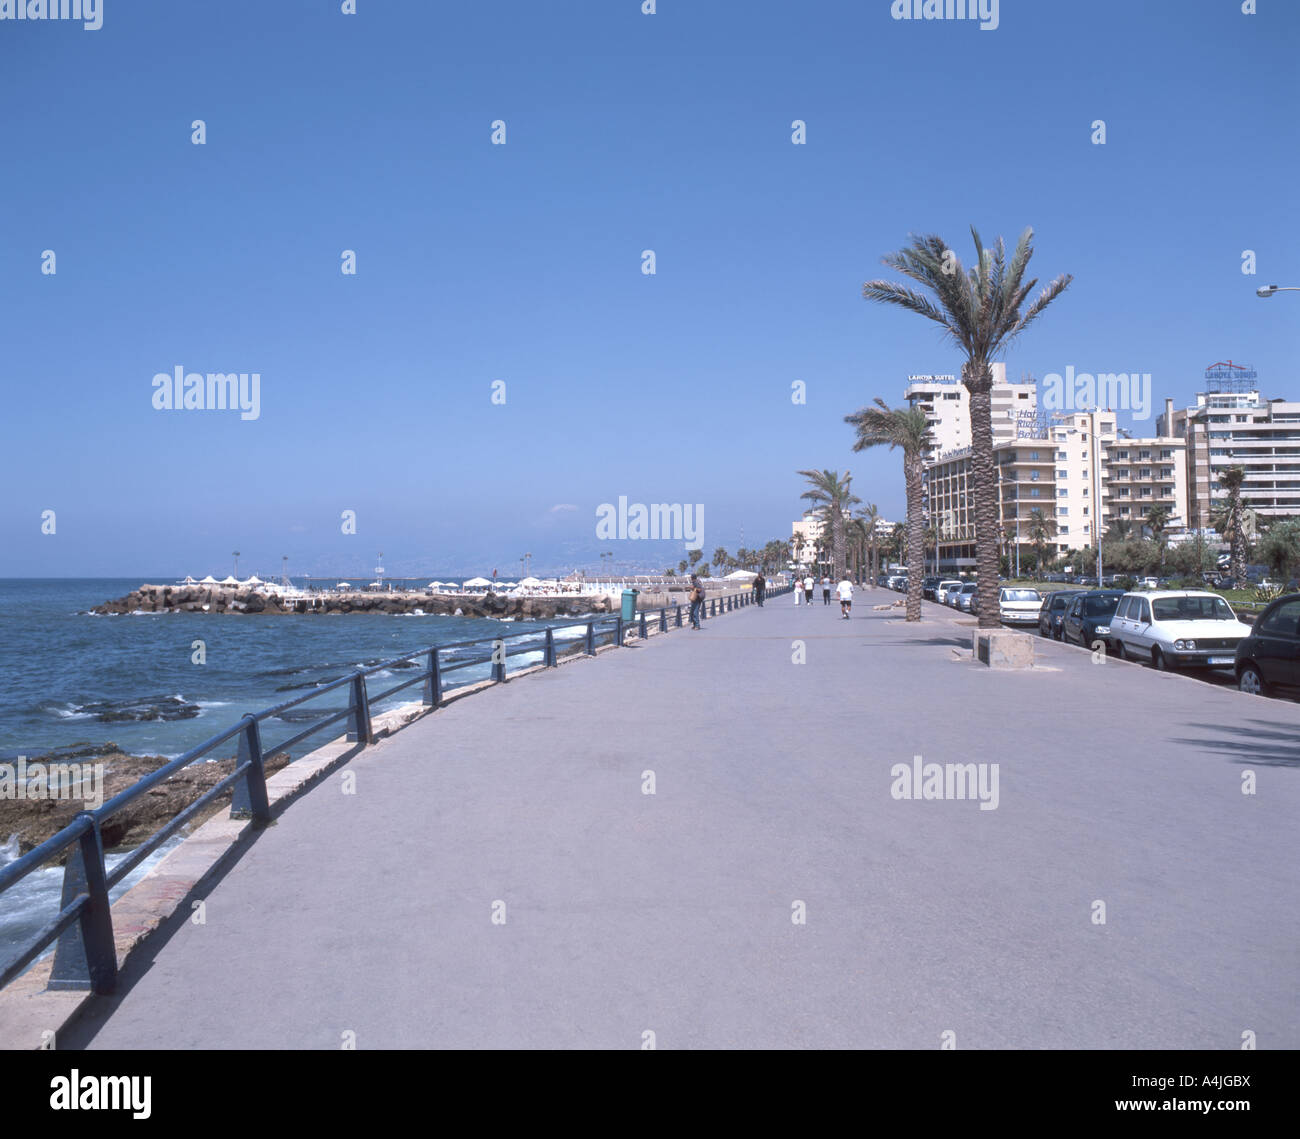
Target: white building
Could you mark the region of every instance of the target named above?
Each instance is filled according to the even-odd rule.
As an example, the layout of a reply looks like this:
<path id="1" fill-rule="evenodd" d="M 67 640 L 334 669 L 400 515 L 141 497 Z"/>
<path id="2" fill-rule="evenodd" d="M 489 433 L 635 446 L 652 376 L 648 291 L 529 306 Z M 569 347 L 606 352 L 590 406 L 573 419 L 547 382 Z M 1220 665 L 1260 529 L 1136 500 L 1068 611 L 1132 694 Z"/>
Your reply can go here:
<path id="1" fill-rule="evenodd" d="M 972 436 L 970 417 L 969 392 L 957 375 L 909 375 L 905 395 L 909 406 L 924 408 L 930 425 L 932 442 L 926 454 L 927 462 L 934 462 L 940 455 L 970 446 Z M 996 362 L 991 365 L 993 380 L 991 395 L 992 430 L 995 444 L 1032 433 L 1040 428 L 1036 382 L 1007 383 L 1005 363 Z"/>

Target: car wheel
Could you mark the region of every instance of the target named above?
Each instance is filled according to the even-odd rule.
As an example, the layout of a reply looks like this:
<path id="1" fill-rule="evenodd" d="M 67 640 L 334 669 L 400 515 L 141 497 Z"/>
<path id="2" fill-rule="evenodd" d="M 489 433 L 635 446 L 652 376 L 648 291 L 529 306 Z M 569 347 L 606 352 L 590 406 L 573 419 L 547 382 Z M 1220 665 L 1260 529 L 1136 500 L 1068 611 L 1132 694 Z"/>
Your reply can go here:
<path id="1" fill-rule="evenodd" d="M 1172 671 L 1173 667 L 1166 656 L 1159 647 L 1152 649 L 1152 665 L 1156 670 L 1164 672 Z"/>
<path id="2" fill-rule="evenodd" d="M 1238 677 L 1238 686 L 1240 691 L 1254 695 L 1265 696 L 1269 694 L 1268 689 L 1259 670 L 1255 665 L 1247 664 L 1242 667 Z"/>

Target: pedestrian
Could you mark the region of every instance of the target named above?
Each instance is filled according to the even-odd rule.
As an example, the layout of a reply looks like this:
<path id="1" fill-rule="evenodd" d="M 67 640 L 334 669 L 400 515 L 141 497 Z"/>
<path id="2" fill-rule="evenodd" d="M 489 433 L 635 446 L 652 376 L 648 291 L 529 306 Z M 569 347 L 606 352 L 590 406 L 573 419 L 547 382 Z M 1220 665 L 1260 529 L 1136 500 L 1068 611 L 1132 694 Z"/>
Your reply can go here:
<path id="1" fill-rule="evenodd" d="M 805 578 L 803 583 L 805 595 L 805 600 L 807 605 L 811 606 L 813 602 L 813 598 L 815 583 L 813 575 L 810 572 Z"/>
<path id="2" fill-rule="evenodd" d="M 794 600 L 796 608 L 800 604 L 802 591 L 802 580 L 797 577 L 794 580 Z"/>
<path id="3" fill-rule="evenodd" d="M 830 604 L 831 582 L 829 576 L 824 576 L 822 580 L 823 602 L 825 606 Z"/>
<path id="4" fill-rule="evenodd" d="M 838 598 L 840 602 L 843 619 L 849 620 L 852 601 L 853 587 L 846 574 L 837 587 Z"/>
<path id="5" fill-rule="evenodd" d="M 764 577 L 760 571 L 754 582 L 755 598 L 759 607 L 763 607 L 765 594 L 766 582 Z"/>
<path id="6" fill-rule="evenodd" d="M 701 627 L 701 612 L 703 604 L 704 590 L 697 576 L 692 574 L 690 579 L 691 587 L 688 597 L 690 604 L 690 622 L 693 629 L 698 631 Z"/>

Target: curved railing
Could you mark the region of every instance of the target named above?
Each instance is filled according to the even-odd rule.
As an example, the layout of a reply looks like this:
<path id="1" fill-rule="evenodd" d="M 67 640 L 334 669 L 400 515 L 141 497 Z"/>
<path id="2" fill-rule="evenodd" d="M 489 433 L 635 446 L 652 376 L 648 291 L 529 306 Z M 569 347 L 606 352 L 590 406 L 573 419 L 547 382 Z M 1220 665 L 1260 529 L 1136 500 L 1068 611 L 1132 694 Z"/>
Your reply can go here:
<path id="1" fill-rule="evenodd" d="M 364 746 L 374 742 L 370 707 L 414 685 L 423 684 L 422 703 L 437 708 L 451 689 L 446 676 L 467 668 L 490 664 L 492 682 L 507 681 L 509 657 L 542 651 L 541 667 L 556 667 L 562 656 L 595 655 L 600 647 L 625 644 L 627 636 L 649 637 L 652 619 L 657 633 L 683 626 L 683 606 L 679 603 L 654 610 L 642 610 L 626 621 L 622 612 L 563 625 L 429 646 L 353 672 L 278 705 L 252 713 L 151 773 L 93 810 L 80 812 L 65 828 L 0 870 L 0 895 L 68 850 L 59 913 L 31 937 L 0 970 L 1 989 L 58 940 L 48 988 L 109 993 L 117 986 L 117 961 L 108 892 L 203 808 L 230 789 L 232 795 L 231 816 L 265 823 L 271 819 L 263 757 L 262 723 L 328 693 L 347 688 L 348 702 L 344 708 L 326 713 L 270 750 L 281 753 L 346 718 L 348 741 Z M 107 868 L 102 841 L 103 824 L 173 775 L 238 736 L 238 752 L 234 769 L 131 851 L 111 871 Z M 375 695 L 368 692 L 367 677 L 418 660 L 423 664 L 412 676 Z M 754 604 L 753 591 L 705 599 L 704 615 L 710 617 Z M 584 629 L 570 651 L 556 645 L 556 633 L 575 628 Z M 446 662 L 444 654 L 489 645 L 489 651 Z M 790 592 L 786 586 L 767 590 L 768 598 Z"/>

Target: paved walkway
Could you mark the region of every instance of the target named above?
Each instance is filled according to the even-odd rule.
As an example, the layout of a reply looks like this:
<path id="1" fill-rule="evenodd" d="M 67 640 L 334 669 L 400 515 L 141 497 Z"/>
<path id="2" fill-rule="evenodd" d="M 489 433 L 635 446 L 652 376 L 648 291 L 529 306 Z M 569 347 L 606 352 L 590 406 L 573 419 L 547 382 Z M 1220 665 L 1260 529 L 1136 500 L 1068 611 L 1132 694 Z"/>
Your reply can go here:
<path id="1" fill-rule="evenodd" d="M 898 595 L 861 591 L 852 621 L 840 621 L 837 606 L 794 607 L 791 597 L 493 689 L 440 710 L 352 760 L 357 794 L 342 795 L 338 774 L 290 807 L 209 893 L 204 926 L 183 922 L 118 997 L 99 1002 L 60 1046 L 338 1048 L 349 1031 L 360 1048 L 463 1047 L 638 1048 L 651 1030 L 659 1048 L 879 1047 L 936 1049 L 950 1030 L 959 1048 L 1239 1048 L 1246 1030 L 1265 1048 L 1300 1048 L 1300 704 L 1265 700 L 1041 642 L 1045 669 L 1001 674 L 955 659 L 972 626 L 929 604 L 919 627 L 869 607 Z M 999 764 L 999 804 L 891 798 L 892 765 L 923 762 Z M 1244 771 L 1255 772 L 1257 795 L 1241 794 Z M 642 794 L 645 771 L 654 770 L 656 794 Z M 791 922 L 795 902 L 806 905 L 806 924 Z M 1105 925 L 1093 923 L 1096 900 L 1106 903 Z M 505 902 L 505 924 L 492 922 L 495 902 Z"/>

